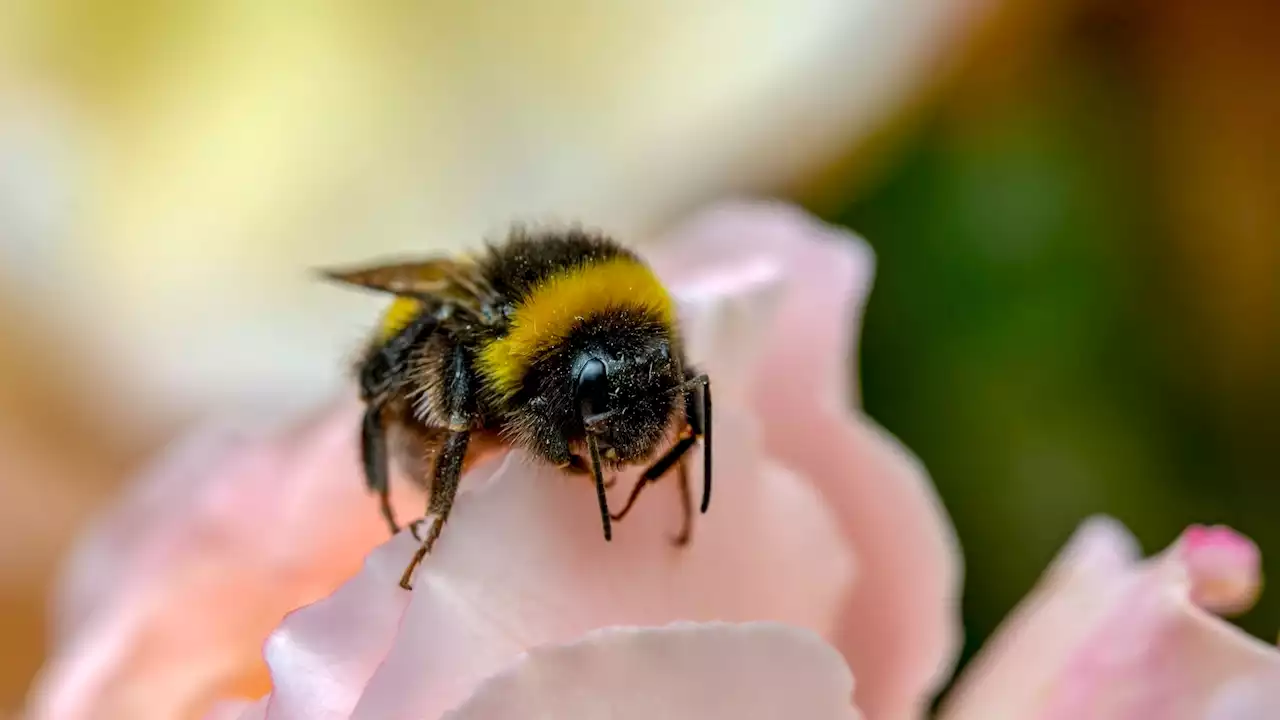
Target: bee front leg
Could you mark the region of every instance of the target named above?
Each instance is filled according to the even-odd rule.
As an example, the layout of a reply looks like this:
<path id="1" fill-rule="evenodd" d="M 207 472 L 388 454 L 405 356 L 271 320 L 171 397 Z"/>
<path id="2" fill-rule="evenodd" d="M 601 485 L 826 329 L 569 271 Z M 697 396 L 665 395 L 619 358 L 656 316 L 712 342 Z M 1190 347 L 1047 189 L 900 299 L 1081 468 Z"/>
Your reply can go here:
<path id="1" fill-rule="evenodd" d="M 683 517 L 681 532 L 672 540 L 678 547 L 687 544 L 691 533 L 692 510 L 687 471 L 685 460 L 688 450 L 696 444 L 697 438 L 687 426 L 677 443 L 662 457 L 649 467 L 636 483 L 622 509 L 611 517 L 614 521 L 621 521 L 629 513 L 644 488 L 655 483 L 667 474 L 673 466 L 678 466 Z"/>
<path id="2" fill-rule="evenodd" d="M 687 453 L 699 440 L 703 440 L 704 464 L 704 485 L 700 512 L 705 513 L 709 506 L 711 487 L 711 402 L 709 380 L 704 374 L 691 374 L 685 385 L 688 390 L 685 395 L 685 424 L 676 443 L 660 458 L 649 467 L 634 486 L 624 506 L 612 519 L 618 521 L 622 520 L 630 510 L 645 487 L 655 483 L 669 472 L 673 465 L 677 466 L 680 485 L 682 516 L 681 532 L 672 540 L 678 546 L 686 545 L 690 539 L 692 524 L 692 501 L 690 491 L 687 464 Z"/>
<path id="3" fill-rule="evenodd" d="M 562 463 L 557 466 L 560 469 L 573 474 L 579 474 L 590 477 L 592 474 L 592 469 L 587 460 L 580 455 L 575 454 L 571 454 L 568 461 Z M 604 480 L 604 487 L 609 490 L 617 484 L 617 476 L 610 476 Z"/>
<path id="4" fill-rule="evenodd" d="M 420 542 L 423 540 L 420 530 L 421 526 L 425 523 L 426 518 L 420 518 L 409 523 L 408 528 L 414 539 Z"/>

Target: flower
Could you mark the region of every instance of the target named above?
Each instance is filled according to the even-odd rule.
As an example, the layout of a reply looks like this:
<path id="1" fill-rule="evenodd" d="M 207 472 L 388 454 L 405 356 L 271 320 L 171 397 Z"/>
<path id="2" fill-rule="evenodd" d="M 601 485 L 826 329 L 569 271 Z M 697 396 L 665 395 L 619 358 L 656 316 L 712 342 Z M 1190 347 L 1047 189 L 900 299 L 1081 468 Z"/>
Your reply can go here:
<path id="1" fill-rule="evenodd" d="M 1189 527 L 1171 547 L 1149 560 L 1140 560 L 1135 541 L 1121 525 L 1107 518 L 1094 518 L 1084 523 L 1032 593 L 1012 615 L 962 677 L 944 705 L 944 720 L 1065 719 L 1118 720 L 1132 718 L 1243 720 L 1280 717 L 1280 652 L 1217 618 L 1211 613 L 1241 611 L 1252 604 L 1260 585 L 1260 554 L 1250 540 L 1227 528 Z"/>
<path id="2" fill-rule="evenodd" d="M 199 717 L 219 696 L 256 696 L 269 688 L 258 655 L 266 637 L 272 692 L 263 704 L 312 716 L 343 717 L 360 703 L 377 704 L 376 717 L 435 717 L 467 700 L 472 690 L 531 648 L 564 646 L 606 626 L 658 627 L 677 621 L 782 622 L 833 643 L 856 674 L 870 678 L 855 693 L 861 707 L 889 718 L 917 713 L 948 672 L 958 637 L 958 555 L 948 522 L 918 463 L 882 431 L 835 399 L 849 394 L 840 368 L 871 276 L 871 252 L 856 238 L 779 205 L 728 204 L 678 227 L 652 260 L 683 301 L 690 353 L 716 381 L 717 486 L 711 512 L 696 519 L 692 544 L 679 552 L 668 541 L 679 521 L 673 483 L 649 491 L 607 545 L 600 540 L 593 495 L 582 485 L 515 452 L 472 469 L 440 544 L 419 573 L 412 596 L 381 580 L 413 551 L 407 533 L 385 542 L 373 500 L 364 496 L 356 456 L 357 405 L 343 398 L 295 431 L 280 434 L 209 430 L 172 454 L 90 533 L 70 568 L 61 595 L 57 651 L 31 697 L 38 717 Z M 424 500 L 398 480 L 398 511 L 409 516 Z M 614 493 L 625 493 L 634 477 L 622 476 Z M 352 634 L 333 632 L 340 616 Z M 759 636 L 736 626 L 723 632 Z"/>
<path id="3" fill-rule="evenodd" d="M 1190 527 L 1171 548 L 1151 559 L 1140 562 L 1133 538 L 1114 520 L 1093 517 L 1083 525 L 1033 593 L 967 671 L 943 707 L 939 720 L 1067 719 L 1258 720 L 1280 716 L 1280 653 L 1213 616 L 1212 611 L 1243 610 L 1258 592 L 1259 551 L 1249 540 L 1227 528 Z M 810 634 L 772 624 L 703 624 L 607 630 L 514 658 L 503 671 L 474 686 L 471 696 L 445 718 L 494 720 L 535 716 L 583 720 L 602 716 L 605 707 L 616 717 L 722 718 L 859 717 L 849 699 L 850 677 L 838 654 Z M 374 648 L 390 636 L 427 644 L 432 639 L 418 628 L 395 628 L 397 614 L 360 615 L 362 603 L 348 603 L 360 591 L 386 598 L 403 554 L 378 550 L 364 573 L 328 600 L 294 614 L 274 637 L 267 653 L 278 682 L 272 700 L 223 706 L 224 717 L 251 720 L 287 717 L 437 717 L 420 703 L 407 707 L 388 702 L 388 698 L 412 696 L 421 679 L 411 664 L 367 674 L 380 658 L 395 663 L 394 653 Z M 745 668 L 763 671 L 763 687 L 741 678 Z M 363 686 L 359 699 L 341 694 Z M 466 661 L 476 650 L 454 654 Z M 339 661 L 363 657 L 350 666 Z"/>
<path id="4" fill-rule="evenodd" d="M 731 717 L 737 720 L 793 715 L 811 720 L 856 720 L 859 716 L 849 701 L 853 678 L 837 652 L 812 633 L 773 623 L 679 623 L 659 628 L 610 628 L 592 632 L 566 645 L 536 648 L 519 658 L 506 670 L 484 681 L 470 698 L 444 716 L 453 720 L 490 720 L 535 717 L 562 718 L 668 718 L 672 720 Z M 316 703 L 291 703 L 287 710 L 267 703 L 226 703 L 208 717 L 247 720 L 278 716 L 325 717 L 332 715 Z M 356 713 L 371 717 L 393 717 L 384 706 L 369 702 Z"/>
<path id="5" fill-rule="evenodd" d="M 840 401 L 852 394 L 841 365 L 871 274 L 870 254 L 860 241 L 782 206 L 735 203 L 712 209 L 674 231 L 653 262 L 682 299 L 691 351 L 716 382 L 717 484 L 711 512 L 696 519 L 692 545 L 678 551 L 667 542 L 679 522 L 672 483 L 651 490 L 606 545 L 600 540 L 594 497 L 582 478 L 562 475 L 514 451 L 471 467 L 450 523 L 407 594 L 396 583 L 416 541 L 406 532 L 386 541 L 373 501 L 362 493 L 354 442 L 359 409 L 350 399 L 339 400 L 297 431 L 249 436 L 209 430 L 175 452 L 90 534 L 67 575 L 57 654 L 31 698 L 36 718 L 438 718 L 488 720 L 529 717 L 584 718 L 918 718 L 951 668 L 958 635 L 959 556 L 949 525 L 918 464 L 889 437 Z M 1167 551 L 1141 561 L 1133 539 L 1112 519 L 1086 521 L 1036 589 L 964 673 L 943 706 L 939 720 L 1183 718 L 1226 720 L 1272 717 L 1280 710 L 1280 652 L 1215 617 L 1248 609 L 1259 591 L 1259 549 L 1229 528 L 1190 527 Z M 406 513 L 423 499 L 397 478 L 398 509 Z M 635 473 L 620 478 L 615 493 L 628 491 Z M 269 676 L 255 658 L 264 643 Z"/>

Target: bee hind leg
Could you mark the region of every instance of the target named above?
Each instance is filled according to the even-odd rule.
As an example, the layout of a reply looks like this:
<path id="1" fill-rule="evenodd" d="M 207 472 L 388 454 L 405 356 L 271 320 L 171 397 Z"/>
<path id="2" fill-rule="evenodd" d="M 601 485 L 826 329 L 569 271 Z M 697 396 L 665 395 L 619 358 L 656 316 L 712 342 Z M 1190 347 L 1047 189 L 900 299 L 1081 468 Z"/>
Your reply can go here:
<path id="1" fill-rule="evenodd" d="M 423 313 L 364 361 L 359 370 L 358 379 L 361 400 L 366 403 L 361 433 L 361 456 L 367 488 L 379 495 L 380 510 L 392 535 L 398 534 L 400 527 L 395 518 L 390 499 L 389 469 L 385 417 L 386 405 L 392 394 L 398 377 L 406 371 L 406 363 L 412 348 L 423 341 L 435 331 L 438 323 L 434 317 Z"/>
<path id="2" fill-rule="evenodd" d="M 361 438 L 362 462 L 367 487 L 378 494 L 381 513 L 387 524 L 390 532 L 393 536 L 399 532 L 400 528 L 396 520 L 390 500 L 389 471 L 388 466 L 386 433 L 383 423 L 383 413 L 381 404 L 372 404 L 366 409 L 362 423 Z"/>

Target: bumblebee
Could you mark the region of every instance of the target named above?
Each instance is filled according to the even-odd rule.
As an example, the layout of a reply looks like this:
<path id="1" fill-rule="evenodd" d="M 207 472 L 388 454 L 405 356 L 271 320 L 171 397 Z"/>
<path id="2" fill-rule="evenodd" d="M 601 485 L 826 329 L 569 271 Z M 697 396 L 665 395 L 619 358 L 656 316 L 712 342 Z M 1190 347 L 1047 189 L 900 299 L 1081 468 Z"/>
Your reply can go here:
<path id="1" fill-rule="evenodd" d="M 711 399 L 709 378 L 690 366 L 685 355 L 674 301 L 650 268 L 634 253 L 607 236 L 580 230 L 531 232 L 517 227 L 502 243 L 489 243 L 477 254 L 389 262 L 363 267 L 322 271 L 328 279 L 394 296 L 355 370 L 365 410 L 359 439 L 367 489 L 379 495 L 381 511 L 393 535 L 400 530 L 389 500 L 389 464 L 395 462 L 428 490 L 429 530 L 420 537 L 418 520 L 410 528 L 422 543 L 399 582 L 407 590 L 414 570 L 432 549 L 448 519 L 465 465 L 486 447 L 518 447 L 565 471 L 589 475 L 594 481 L 605 541 L 612 539 L 612 521 L 622 521 L 644 488 L 676 469 L 681 484 L 683 521 L 676 545 L 689 541 L 693 511 L 686 462 L 690 448 L 703 442 L 703 483 L 700 512 L 707 512 L 711 496 Z M 655 457 L 616 514 L 607 507 L 605 472 L 641 464 Z"/>

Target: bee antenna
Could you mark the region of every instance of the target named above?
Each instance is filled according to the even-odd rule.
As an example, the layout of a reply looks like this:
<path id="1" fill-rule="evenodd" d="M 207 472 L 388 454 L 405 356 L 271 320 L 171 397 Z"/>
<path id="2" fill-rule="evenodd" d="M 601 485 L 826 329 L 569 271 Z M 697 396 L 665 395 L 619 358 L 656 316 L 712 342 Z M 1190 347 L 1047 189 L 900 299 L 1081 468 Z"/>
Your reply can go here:
<path id="1" fill-rule="evenodd" d="M 702 408 L 703 453 L 704 457 L 703 490 L 700 512 L 705 514 L 708 510 L 711 498 L 712 484 L 712 404 L 710 380 L 704 379 L 701 392 Z"/>
<path id="2" fill-rule="evenodd" d="M 612 534 L 611 525 L 611 517 L 609 512 L 598 443 L 595 435 L 588 434 L 586 440 L 588 446 L 601 516 L 605 541 L 611 541 Z"/>

